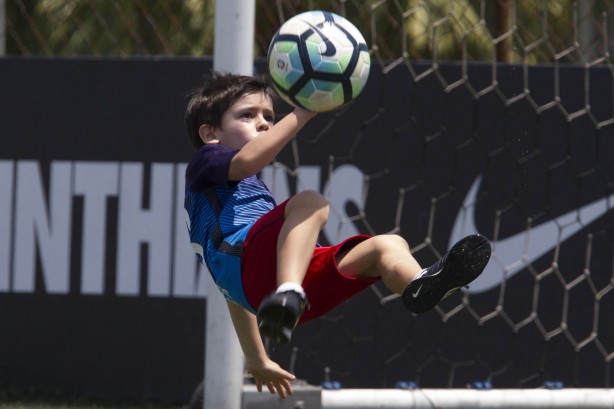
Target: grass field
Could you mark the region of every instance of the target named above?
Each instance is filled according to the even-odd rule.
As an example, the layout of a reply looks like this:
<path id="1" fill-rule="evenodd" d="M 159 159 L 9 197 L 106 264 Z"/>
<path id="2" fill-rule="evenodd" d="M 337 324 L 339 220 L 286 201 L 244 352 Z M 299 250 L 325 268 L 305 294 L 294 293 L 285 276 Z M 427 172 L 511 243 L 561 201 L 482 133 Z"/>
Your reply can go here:
<path id="1" fill-rule="evenodd" d="M 74 401 L 70 400 L 66 401 L 56 398 L 47 401 L 43 400 L 27 399 L 0 399 L 0 409 L 186 409 L 189 405 L 171 404 L 165 405 L 161 404 L 133 403 L 98 402 Z"/>
<path id="2" fill-rule="evenodd" d="M 101 399 L 96 400 L 55 394 L 43 395 L 17 393 L 0 389 L 0 409 L 186 409 L 190 406 L 189 402 L 176 402 L 172 403 L 162 402 L 152 403 L 136 401 L 124 402 L 111 400 Z"/>
<path id="3" fill-rule="evenodd" d="M 0 402 L 0 409 L 182 409 L 186 406 L 170 406 L 148 405 L 124 405 L 112 404 L 90 403 L 72 403 L 68 404 L 56 403 L 30 402 Z"/>
<path id="4" fill-rule="evenodd" d="M 156 401 L 152 403 L 147 402 L 147 399 L 122 401 L 109 398 L 89 398 L 73 396 L 59 393 L 32 393 L 16 392 L 12 390 L 4 390 L 0 387 L 0 409 L 188 409 L 192 403 L 186 398 L 186 402 L 180 401 Z M 198 401 L 194 401 L 193 405 L 199 405 Z"/>

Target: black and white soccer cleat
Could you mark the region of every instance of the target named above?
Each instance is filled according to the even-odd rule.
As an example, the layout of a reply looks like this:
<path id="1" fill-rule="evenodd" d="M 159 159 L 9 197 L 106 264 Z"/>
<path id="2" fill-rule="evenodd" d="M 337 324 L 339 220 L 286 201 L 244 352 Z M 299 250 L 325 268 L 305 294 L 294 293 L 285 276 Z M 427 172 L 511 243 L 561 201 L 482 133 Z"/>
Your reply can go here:
<path id="1" fill-rule="evenodd" d="M 294 291 L 284 291 L 286 292 L 274 293 L 266 297 L 262 302 L 258 310 L 259 328 L 261 335 L 281 344 L 289 344 L 292 332 L 296 326 L 305 308 L 306 301 L 302 295 Z"/>
<path id="2" fill-rule="evenodd" d="M 402 293 L 402 300 L 407 309 L 415 313 L 423 313 L 432 309 L 443 299 L 457 290 L 468 285 L 482 273 L 491 256 L 491 247 L 489 241 L 483 236 L 478 234 L 465 237 L 456 243 L 439 261 L 420 272 Z"/>

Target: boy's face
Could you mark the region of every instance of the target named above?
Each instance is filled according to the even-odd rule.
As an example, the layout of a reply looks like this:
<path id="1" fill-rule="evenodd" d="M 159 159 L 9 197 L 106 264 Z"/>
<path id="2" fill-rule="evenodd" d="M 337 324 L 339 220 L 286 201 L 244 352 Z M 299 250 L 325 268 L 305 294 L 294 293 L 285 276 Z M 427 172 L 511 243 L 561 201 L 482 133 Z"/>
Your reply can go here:
<path id="1" fill-rule="evenodd" d="M 228 109 L 222 116 L 221 126 L 215 129 L 212 128 L 208 125 L 201 126 L 201 138 L 206 143 L 218 143 L 232 150 L 240 149 L 251 140 L 268 130 L 274 124 L 274 115 L 273 104 L 270 98 L 263 94 L 249 94 L 239 99 L 232 105 Z"/>

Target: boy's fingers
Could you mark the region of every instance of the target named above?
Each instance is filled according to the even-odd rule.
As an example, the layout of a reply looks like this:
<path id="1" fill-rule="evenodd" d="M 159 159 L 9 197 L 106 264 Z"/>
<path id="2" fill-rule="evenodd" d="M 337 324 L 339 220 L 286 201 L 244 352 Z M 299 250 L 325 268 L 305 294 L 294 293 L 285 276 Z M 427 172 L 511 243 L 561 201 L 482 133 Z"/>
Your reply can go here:
<path id="1" fill-rule="evenodd" d="M 263 388 L 263 384 L 266 384 L 267 388 L 271 394 L 277 394 L 280 398 L 285 399 L 287 396 L 292 395 L 292 390 L 291 381 L 295 379 L 295 376 L 288 372 L 282 370 L 276 377 L 277 379 L 268 381 L 259 376 L 254 376 L 256 387 L 258 392 L 262 392 Z"/>
<path id="2" fill-rule="evenodd" d="M 262 381 L 260 379 L 256 379 L 256 384 L 257 390 L 258 392 L 262 392 Z"/>
<path id="3" fill-rule="evenodd" d="M 283 382 L 279 382 L 274 384 L 277 391 L 277 393 L 281 399 L 285 399 L 287 397 L 287 393 L 286 392 L 285 387 L 283 384 Z"/>
<path id="4" fill-rule="evenodd" d="M 292 395 L 292 388 L 291 383 L 287 380 L 283 380 L 282 385 L 285 390 L 287 394 L 288 395 Z"/>
<path id="5" fill-rule="evenodd" d="M 268 382 L 267 385 L 268 389 L 271 394 L 275 394 L 276 392 L 275 388 L 274 387 L 272 382 Z"/>

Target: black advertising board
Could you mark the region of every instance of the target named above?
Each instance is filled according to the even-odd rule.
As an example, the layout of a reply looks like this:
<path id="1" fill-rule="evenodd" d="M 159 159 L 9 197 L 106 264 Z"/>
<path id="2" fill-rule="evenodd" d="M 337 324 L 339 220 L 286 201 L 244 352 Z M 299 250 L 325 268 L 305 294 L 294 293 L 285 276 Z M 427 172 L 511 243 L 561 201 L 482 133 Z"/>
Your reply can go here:
<path id="1" fill-rule="evenodd" d="M 291 347 L 269 346 L 272 357 L 310 383 L 318 384 L 329 377 L 348 387 L 392 387 L 399 381 L 414 381 L 423 387 L 464 387 L 471 382 L 489 380 L 496 387 L 536 387 L 551 379 L 578 387 L 611 387 L 611 364 L 607 359 L 614 351 L 612 268 L 612 216 L 614 176 L 614 146 L 611 72 L 605 67 L 502 66 L 446 64 L 433 71 L 430 63 L 391 67 L 373 66 L 368 86 L 355 103 L 338 112 L 318 115 L 262 175 L 279 200 L 303 188 L 322 190 L 331 201 L 331 217 L 320 241 L 331 244 L 353 233 L 400 233 L 408 240 L 421 264 L 433 263 L 456 237 L 478 231 L 493 240 L 494 255 L 485 275 L 465 292 L 453 295 L 436 310 L 420 316 L 410 315 L 380 284 L 320 319 L 298 329 Z M 209 59 L 7 59 L 0 59 L 0 388 L 46 394 L 54 391 L 85 397 L 159 401 L 185 401 L 202 378 L 205 346 L 206 271 L 198 267 L 187 240 L 182 208 L 183 170 L 193 151 L 182 128 L 186 95 L 212 66 Z"/>

